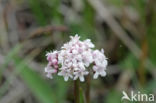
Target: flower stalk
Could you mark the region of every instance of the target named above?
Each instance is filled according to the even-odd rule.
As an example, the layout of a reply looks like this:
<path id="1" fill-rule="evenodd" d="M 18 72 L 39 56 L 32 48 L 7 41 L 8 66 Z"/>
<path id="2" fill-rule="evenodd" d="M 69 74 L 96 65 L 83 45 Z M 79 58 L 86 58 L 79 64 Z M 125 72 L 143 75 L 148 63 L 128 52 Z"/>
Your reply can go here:
<path id="1" fill-rule="evenodd" d="M 86 103 L 90 103 L 90 75 L 91 74 L 87 75 L 86 80 L 86 94 L 85 92 L 86 98 Z"/>
<path id="2" fill-rule="evenodd" d="M 80 103 L 80 90 L 78 89 L 80 89 L 79 85 L 80 87 L 79 80 L 75 80 L 74 83 L 74 103 Z"/>

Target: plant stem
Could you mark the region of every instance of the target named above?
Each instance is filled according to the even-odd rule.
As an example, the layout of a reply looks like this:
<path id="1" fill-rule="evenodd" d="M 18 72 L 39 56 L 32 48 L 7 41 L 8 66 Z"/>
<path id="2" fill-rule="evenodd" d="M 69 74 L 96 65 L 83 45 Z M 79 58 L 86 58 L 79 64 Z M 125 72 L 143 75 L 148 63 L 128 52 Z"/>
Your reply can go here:
<path id="1" fill-rule="evenodd" d="M 90 103 L 90 74 L 88 74 L 86 80 L 86 103 Z"/>
<path id="2" fill-rule="evenodd" d="M 73 103 L 79 103 L 80 99 L 79 101 L 80 96 L 79 89 L 79 80 L 75 80 L 74 83 L 74 93 L 75 99 L 74 97 L 75 102 Z"/>

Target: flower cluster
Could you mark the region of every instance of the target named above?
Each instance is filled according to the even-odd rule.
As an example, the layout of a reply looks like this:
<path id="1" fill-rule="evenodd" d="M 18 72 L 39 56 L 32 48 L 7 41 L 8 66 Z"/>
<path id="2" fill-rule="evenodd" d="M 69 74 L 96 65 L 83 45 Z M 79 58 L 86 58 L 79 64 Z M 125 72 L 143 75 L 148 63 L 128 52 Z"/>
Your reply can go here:
<path id="1" fill-rule="evenodd" d="M 76 80 L 79 78 L 82 83 L 84 80 L 84 76 L 87 75 L 92 72 L 93 73 L 93 77 L 94 79 L 98 78 L 99 74 L 101 76 L 105 76 L 106 74 L 105 69 L 106 71 L 107 61 L 103 50 L 99 51 L 100 50 L 93 50 L 94 46 L 95 47 L 93 43 L 92 43 L 90 39 L 87 39 L 83 41 L 80 41 L 80 37 L 77 35 L 69 37 L 72 39 L 68 42 L 69 43 L 64 44 L 60 51 L 58 51 L 50 52 L 46 54 L 48 62 L 47 66 L 45 68 L 45 72 L 47 73 L 47 77 L 51 79 L 53 74 L 58 74 L 59 76 L 63 76 L 65 81 L 66 81 L 70 78 L 74 80 Z M 91 68 L 93 69 L 90 69 Z"/>

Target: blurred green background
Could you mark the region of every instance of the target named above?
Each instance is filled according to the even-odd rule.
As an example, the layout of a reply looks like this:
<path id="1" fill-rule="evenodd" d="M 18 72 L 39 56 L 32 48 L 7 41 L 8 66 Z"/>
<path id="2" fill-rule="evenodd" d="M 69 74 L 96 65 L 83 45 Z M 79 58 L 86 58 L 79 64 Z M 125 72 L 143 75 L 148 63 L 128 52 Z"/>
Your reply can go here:
<path id="1" fill-rule="evenodd" d="M 156 27 L 156 0 L 0 0 L 0 103 L 74 103 L 73 90 L 73 81 L 64 82 L 63 77 L 54 76 L 52 80 L 46 78 L 44 71 L 44 68 L 47 63 L 45 55 L 47 51 L 58 49 L 66 42 L 69 40 L 69 36 L 72 35 L 79 34 L 82 40 L 89 38 L 91 39 L 98 49 L 104 48 L 109 64 L 107 68 L 107 76 L 103 78 L 91 79 L 91 103 L 132 103 L 126 100 L 121 102 L 122 95 L 122 91 L 126 91 L 128 94 L 132 91 L 150 94 L 156 94 Z M 85 103 L 83 89 L 85 87 L 85 83 L 81 83 L 81 88 L 80 95 L 81 103 Z M 142 102 L 134 102 L 137 103 L 145 103 L 144 101 Z M 151 103 L 156 103 L 156 99 L 155 101 Z"/>

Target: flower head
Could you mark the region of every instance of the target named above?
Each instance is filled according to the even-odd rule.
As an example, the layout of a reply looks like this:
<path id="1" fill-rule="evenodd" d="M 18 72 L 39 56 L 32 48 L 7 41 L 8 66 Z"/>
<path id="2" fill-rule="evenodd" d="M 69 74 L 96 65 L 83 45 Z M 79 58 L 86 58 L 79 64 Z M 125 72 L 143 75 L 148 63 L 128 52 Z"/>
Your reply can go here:
<path id="1" fill-rule="evenodd" d="M 60 51 L 58 51 L 50 52 L 46 54 L 48 62 L 48 64 L 46 68 L 45 69 L 46 74 L 47 72 L 47 77 L 50 78 L 52 78 L 52 74 L 58 74 L 59 76 L 63 76 L 65 81 L 66 81 L 70 78 L 74 80 L 80 79 L 81 83 L 82 82 L 85 80 L 84 77 L 85 76 L 89 74 L 89 71 L 94 73 L 93 76 L 94 79 L 98 78 L 98 76 L 105 76 L 106 74 L 105 69 L 106 71 L 107 61 L 103 50 L 99 51 L 100 50 L 93 50 L 94 46 L 95 47 L 93 43 L 92 43 L 90 39 L 87 39 L 83 41 L 81 41 L 79 36 L 77 35 L 73 36 L 70 36 L 71 40 L 63 45 Z M 93 66 L 91 67 L 88 66 Z M 60 69 L 59 67 L 60 65 Z M 92 70 L 89 70 L 90 69 Z"/>

